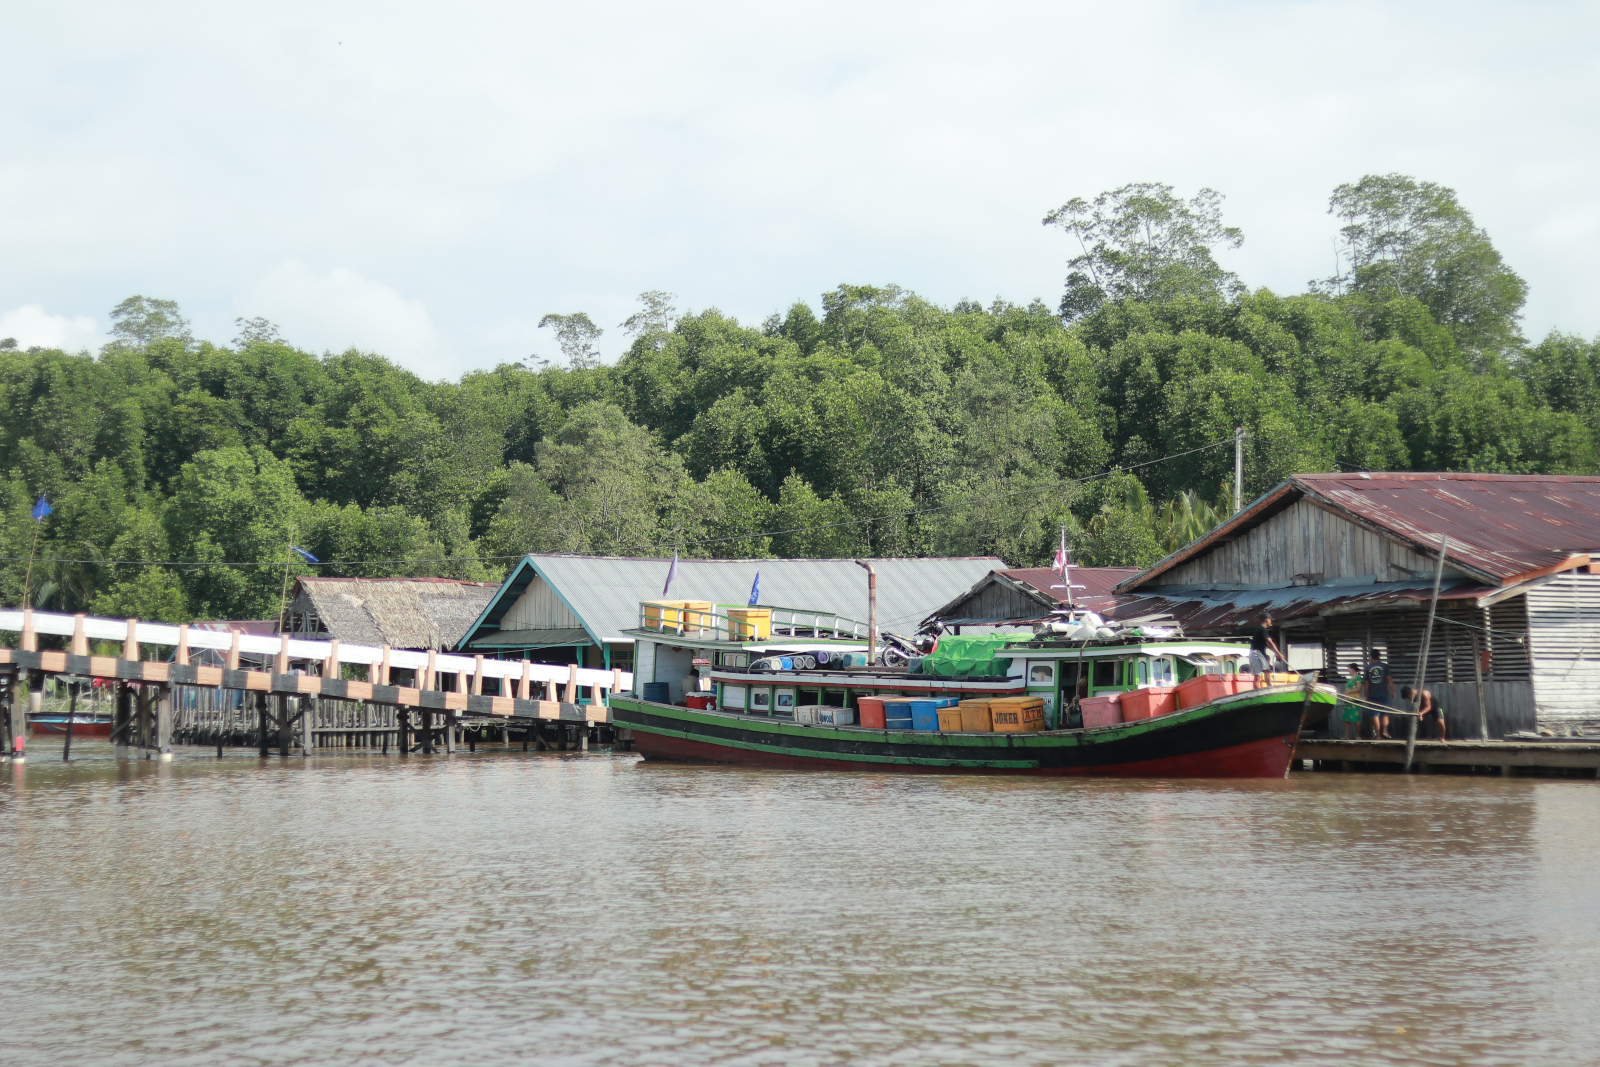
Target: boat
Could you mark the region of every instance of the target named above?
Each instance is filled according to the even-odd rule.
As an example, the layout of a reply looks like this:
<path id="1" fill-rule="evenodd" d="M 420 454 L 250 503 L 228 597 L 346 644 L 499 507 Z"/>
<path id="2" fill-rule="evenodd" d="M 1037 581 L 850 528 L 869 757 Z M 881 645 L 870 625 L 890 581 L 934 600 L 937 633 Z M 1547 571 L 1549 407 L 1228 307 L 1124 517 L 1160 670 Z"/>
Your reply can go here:
<path id="1" fill-rule="evenodd" d="M 110 737 L 112 724 L 109 718 L 79 714 L 72 717 L 72 732 L 75 737 Z M 65 735 L 68 718 L 65 714 L 42 714 L 28 719 L 29 725 L 36 734 Z"/>
<path id="2" fill-rule="evenodd" d="M 884 662 L 866 625 L 840 616 L 778 607 L 735 607 L 692 601 L 655 601 L 642 603 L 636 640 L 635 692 L 612 697 L 614 724 L 631 731 L 637 750 L 648 760 L 682 760 L 777 768 L 1066 776 L 1280 778 L 1288 771 L 1303 722 L 1336 703 L 1334 688 L 1290 673 L 1254 676 L 1238 671 L 1249 651 L 1243 642 L 1186 639 L 1174 627 L 1111 627 L 1089 613 L 1076 611 L 1043 624 L 1033 632 L 972 638 L 942 637 L 927 656 L 906 655 L 904 666 Z M 874 703 L 942 706 L 944 721 L 862 723 Z M 989 704 L 993 722 L 955 730 L 954 711 Z M 1034 708 L 1034 723 L 1000 723 L 1000 708 Z"/>

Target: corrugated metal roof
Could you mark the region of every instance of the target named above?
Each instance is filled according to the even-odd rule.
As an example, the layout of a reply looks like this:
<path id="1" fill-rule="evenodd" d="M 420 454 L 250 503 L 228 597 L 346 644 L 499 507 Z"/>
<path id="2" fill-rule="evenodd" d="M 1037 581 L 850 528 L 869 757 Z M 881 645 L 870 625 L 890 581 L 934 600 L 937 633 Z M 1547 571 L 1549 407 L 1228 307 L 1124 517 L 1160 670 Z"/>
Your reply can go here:
<path id="1" fill-rule="evenodd" d="M 1036 621 L 1065 606 L 1065 593 L 1059 572 L 1048 568 L 1024 568 L 992 571 L 954 599 L 931 612 L 925 621 L 956 625 L 990 625 L 1000 622 Z M 1117 583 L 1139 573 L 1138 568 L 1075 568 L 1071 571 L 1072 585 L 1084 587 L 1076 590 L 1074 601 L 1077 606 L 1096 611 L 1107 605 L 1107 597 Z M 986 590 L 996 585 L 1009 586 L 1028 606 L 1014 604 L 1012 609 L 1024 612 L 1004 619 L 990 618 L 979 607 Z"/>
<path id="2" fill-rule="evenodd" d="M 1140 567 L 1072 567 L 1071 574 L 1073 584 L 1085 586 L 1080 590 L 1075 590 L 1075 595 L 1081 597 L 1101 597 L 1111 594 L 1118 584 L 1140 573 Z M 1050 588 L 1061 584 L 1060 572 L 1049 568 L 1024 568 L 1005 570 L 1003 574 L 1029 585 L 1048 596 L 1059 600 L 1063 590 Z"/>
<path id="3" fill-rule="evenodd" d="M 465 637 L 471 643 L 495 628 L 536 572 L 548 580 L 589 632 L 602 639 L 622 639 L 623 630 L 637 627 L 640 601 L 660 599 L 671 560 L 563 555 L 531 555 L 518 564 Z M 715 560 L 681 559 L 668 598 L 746 604 L 756 575 L 759 571 L 761 604 L 824 611 L 863 621 L 868 617 L 868 585 L 866 572 L 851 560 L 807 559 Z M 878 577 L 878 622 L 881 629 L 913 629 L 923 617 L 967 589 L 992 570 L 1004 567 L 997 557 L 870 560 Z"/>
<path id="4" fill-rule="evenodd" d="M 1382 532 L 1427 555 L 1436 555 L 1441 535 L 1449 536 L 1447 563 L 1481 581 L 1499 584 L 1531 577 L 1534 573 L 1568 566 L 1573 556 L 1600 550 L 1600 477 L 1411 472 L 1407 473 L 1334 473 L 1294 475 L 1220 527 L 1118 587 L 1127 592 L 1148 584 L 1172 568 L 1261 523 L 1302 497 Z"/>
<path id="5" fill-rule="evenodd" d="M 1169 615 L 1191 635 L 1220 634 L 1241 631 L 1264 609 L 1281 625 L 1329 614 L 1393 606 L 1409 602 L 1425 607 L 1432 597 L 1432 583 L 1389 583 L 1373 586 L 1343 587 L 1298 587 L 1168 595 L 1133 593 L 1110 598 L 1102 614 L 1111 619 L 1133 619 L 1156 615 Z M 1468 581 L 1440 588 L 1440 601 L 1477 598 L 1496 588 Z"/>

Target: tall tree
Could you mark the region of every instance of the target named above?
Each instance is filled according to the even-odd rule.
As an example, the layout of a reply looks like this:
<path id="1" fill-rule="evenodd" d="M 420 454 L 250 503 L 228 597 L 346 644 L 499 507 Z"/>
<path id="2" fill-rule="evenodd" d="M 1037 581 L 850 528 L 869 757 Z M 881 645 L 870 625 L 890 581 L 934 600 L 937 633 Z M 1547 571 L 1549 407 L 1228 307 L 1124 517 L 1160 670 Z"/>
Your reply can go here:
<path id="1" fill-rule="evenodd" d="M 1331 196 L 1328 211 L 1342 221 L 1344 264 L 1339 274 L 1321 285 L 1331 291 L 1366 293 L 1382 297 L 1397 294 L 1416 297 L 1465 350 L 1480 354 L 1505 353 L 1521 343 L 1519 323 L 1528 285 L 1508 267 L 1486 233 L 1460 203 L 1454 189 L 1394 173 L 1381 176 L 1369 174 L 1356 183 L 1340 185 Z"/>
<path id="2" fill-rule="evenodd" d="M 1108 301 L 1169 299 L 1181 295 L 1219 296 L 1235 294 L 1242 288 L 1235 275 L 1222 269 L 1212 255 L 1214 247 L 1237 248 L 1243 241 L 1242 231 L 1222 222 L 1220 193 L 1205 187 L 1189 202 L 1177 197 L 1172 186 L 1160 183 L 1132 183 L 1087 201 L 1077 197 L 1046 215 L 1043 224 L 1060 227 L 1075 239 L 1081 252 L 1067 263 L 1070 271 L 1060 307 L 1061 316 L 1070 321 L 1080 319 Z"/>
<path id="3" fill-rule="evenodd" d="M 594 344 L 604 331 L 594 323 L 585 312 L 577 312 L 572 314 L 546 314 L 539 323 L 539 328 L 552 327 L 556 335 L 558 345 L 566 357 L 571 368 L 575 370 L 591 369 L 599 365 L 599 353 Z"/>
<path id="4" fill-rule="evenodd" d="M 170 339 L 188 343 L 191 339 L 189 321 L 181 315 L 177 302 L 135 295 L 124 300 L 111 310 L 112 334 L 117 340 L 133 347 L 147 347 L 157 340 Z"/>

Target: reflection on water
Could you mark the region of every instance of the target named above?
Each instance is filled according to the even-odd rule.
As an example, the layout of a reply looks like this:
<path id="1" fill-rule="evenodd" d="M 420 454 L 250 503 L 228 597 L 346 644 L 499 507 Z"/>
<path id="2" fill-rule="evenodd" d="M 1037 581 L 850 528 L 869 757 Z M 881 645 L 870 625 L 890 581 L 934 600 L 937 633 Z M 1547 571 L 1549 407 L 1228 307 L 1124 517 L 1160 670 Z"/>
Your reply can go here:
<path id="1" fill-rule="evenodd" d="M 1594 1064 L 1600 1044 L 1599 785 L 1573 781 L 1321 775 L 1274 783 L 1098 782 L 792 773 L 639 763 L 633 755 L 483 752 L 446 758 L 332 757 L 280 762 L 184 751 L 173 764 L 114 763 L 104 742 L 76 742 L 70 768 L 44 743 L 0 785 L 4 1062 L 11 1064 L 342 1064 L 346 1063 L 807 1064 L 862 1062 L 934 1064 Z"/>

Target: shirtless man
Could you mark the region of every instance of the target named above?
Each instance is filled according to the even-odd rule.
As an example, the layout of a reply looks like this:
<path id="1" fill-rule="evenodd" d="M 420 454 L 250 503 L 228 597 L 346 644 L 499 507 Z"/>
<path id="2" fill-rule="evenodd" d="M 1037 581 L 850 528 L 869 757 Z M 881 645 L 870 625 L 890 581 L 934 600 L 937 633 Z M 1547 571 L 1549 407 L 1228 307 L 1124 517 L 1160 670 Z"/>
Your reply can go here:
<path id="1" fill-rule="evenodd" d="M 1442 707 L 1438 704 L 1430 690 L 1423 688 L 1421 692 L 1420 702 L 1418 706 L 1419 716 L 1419 731 L 1431 721 L 1437 726 L 1437 739 L 1442 742 L 1447 740 L 1446 733 L 1446 718 Z M 1409 702 L 1413 699 L 1414 693 L 1413 687 L 1402 687 L 1401 694 L 1402 698 Z"/>

